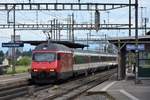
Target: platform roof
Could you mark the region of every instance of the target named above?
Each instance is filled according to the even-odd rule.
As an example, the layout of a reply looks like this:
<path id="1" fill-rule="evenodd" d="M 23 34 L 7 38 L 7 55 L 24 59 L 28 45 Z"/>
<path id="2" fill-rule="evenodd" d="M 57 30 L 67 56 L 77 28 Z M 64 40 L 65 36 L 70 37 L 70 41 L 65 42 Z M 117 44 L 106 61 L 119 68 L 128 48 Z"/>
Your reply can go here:
<path id="1" fill-rule="evenodd" d="M 56 43 L 64 45 L 70 48 L 81 48 L 88 47 L 88 45 L 81 44 L 79 43 L 75 43 L 68 41 L 50 41 L 52 43 Z M 37 46 L 38 45 L 42 43 L 47 43 L 48 41 L 46 40 L 42 41 L 38 41 L 34 40 L 36 41 L 23 41 L 21 42 L 25 43 Z"/>
<path id="2" fill-rule="evenodd" d="M 123 37 L 115 38 L 117 37 L 113 38 L 108 38 L 108 40 L 110 43 L 117 44 L 118 42 L 123 43 L 136 43 L 135 39 L 136 41 L 135 36 L 130 36 L 132 37 Z M 150 35 L 146 35 L 144 36 L 138 36 L 138 43 L 150 43 Z"/>

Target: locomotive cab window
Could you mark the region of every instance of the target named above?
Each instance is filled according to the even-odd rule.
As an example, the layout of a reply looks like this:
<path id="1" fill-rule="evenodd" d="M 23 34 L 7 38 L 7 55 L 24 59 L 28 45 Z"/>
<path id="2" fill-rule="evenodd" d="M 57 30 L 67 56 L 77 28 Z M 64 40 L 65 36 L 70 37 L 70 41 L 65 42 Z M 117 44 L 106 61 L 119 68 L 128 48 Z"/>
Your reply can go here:
<path id="1" fill-rule="evenodd" d="M 46 61 L 50 62 L 55 60 L 56 59 L 56 55 L 57 54 L 48 52 L 44 53 L 46 52 L 42 53 L 41 52 L 39 53 L 35 53 L 33 54 L 33 58 L 31 58 L 35 61 L 39 61 L 37 62 L 42 61 L 44 62 L 45 61 L 48 62 Z"/>

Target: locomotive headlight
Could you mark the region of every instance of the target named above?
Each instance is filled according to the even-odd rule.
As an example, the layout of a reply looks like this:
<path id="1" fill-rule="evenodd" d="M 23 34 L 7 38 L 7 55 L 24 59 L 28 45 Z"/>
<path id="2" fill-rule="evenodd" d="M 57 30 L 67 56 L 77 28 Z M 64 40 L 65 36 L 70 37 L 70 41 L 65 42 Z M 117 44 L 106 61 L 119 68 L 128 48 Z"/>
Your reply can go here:
<path id="1" fill-rule="evenodd" d="M 32 71 L 36 72 L 39 70 L 35 69 Z"/>
<path id="2" fill-rule="evenodd" d="M 50 69 L 49 71 L 54 71 L 54 69 Z"/>

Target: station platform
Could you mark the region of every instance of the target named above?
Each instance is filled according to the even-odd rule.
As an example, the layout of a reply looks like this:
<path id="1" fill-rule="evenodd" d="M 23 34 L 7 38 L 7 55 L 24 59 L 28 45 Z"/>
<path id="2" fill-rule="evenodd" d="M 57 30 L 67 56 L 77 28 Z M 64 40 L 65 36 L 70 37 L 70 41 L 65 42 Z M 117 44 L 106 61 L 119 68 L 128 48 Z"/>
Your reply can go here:
<path id="1" fill-rule="evenodd" d="M 104 94 L 104 93 L 112 97 L 116 100 L 150 100 L 150 80 L 141 80 L 139 84 L 135 84 L 135 79 L 133 74 L 128 74 L 126 79 L 121 81 L 117 81 L 116 78 L 111 79 L 91 89 L 86 92 L 89 94 Z"/>
<path id="2" fill-rule="evenodd" d="M 0 87 L 2 84 L 2 86 L 9 83 L 15 83 L 13 82 L 23 81 L 27 80 L 31 77 L 29 73 L 20 73 L 20 74 L 6 75 L 0 75 Z"/>

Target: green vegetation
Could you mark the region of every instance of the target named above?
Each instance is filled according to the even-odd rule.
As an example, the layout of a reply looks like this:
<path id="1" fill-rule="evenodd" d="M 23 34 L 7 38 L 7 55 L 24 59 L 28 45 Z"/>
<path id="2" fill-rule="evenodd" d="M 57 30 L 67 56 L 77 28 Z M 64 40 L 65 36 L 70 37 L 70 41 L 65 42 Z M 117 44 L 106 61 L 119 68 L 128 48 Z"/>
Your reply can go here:
<path id="1" fill-rule="evenodd" d="M 31 57 L 25 56 L 21 57 L 16 63 L 16 68 L 15 66 L 16 72 L 14 73 L 12 71 L 12 67 L 9 67 L 7 70 L 6 74 L 11 74 L 19 73 L 28 72 L 29 69 L 31 64 Z"/>
<path id="2" fill-rule="evenodd" d="M 0 63 L 1 65 L 4 59 L 4 54 L 2 50 L 0 52 Z"/>
<path id="3" fill-rule="evenodd" d="M 2 74 L 14 74 L 19 73 L 28 72 L 28 71 L 30 67 L 31 63 L 32 59 L 31 61 L 32 55 L 32 50 L 31 49 L 28 51 L 20 52 L 17 48 L 16 53 L 16 57 L 15 55 L 16 58 L 15 59 L 18 61 L 14 61 L 14 59 L 11 55 L 10 56 L 7 50 L 6 54 L 2 53 L 4 52 L 0 50 L 0 63 L 1 65 L 5 57 L 8 61 L 8 66 L 10 66 L 2 70 L 4 72 L 0 72 Z M 16 68 L 15 66 L 15 71 L 17 72 L 13 72 L 12 69 L 12 67 L 15 63 Z"/>
<path id="4" fill-rule="evenodd" d="M 30 67 L 31 66 L 16 66 L 16 73 L 21 73 L 28 72 L 28 71 Z M 6 74 L 14 74 L 12 71 L 12 67 L 9 67 L 7 70 Z"/>
<path id="5" fill-rule="evenodd" d="M 22 54 L 22 56 L 26 56 L 31 57 L 32 55 L 32 50 L 31 49 L 28 51 L 24 51 Z"/>
<path id="6" fill-rule="evenodd" d="M 27 56 L 22 57 L 19 61 L 17 61 L 16 65 L 18 65 L 27 66 L 31 64 L 31 58 Z"/>

